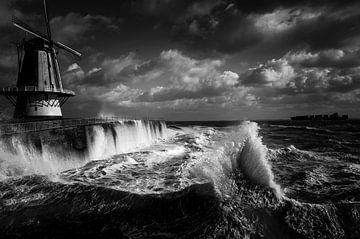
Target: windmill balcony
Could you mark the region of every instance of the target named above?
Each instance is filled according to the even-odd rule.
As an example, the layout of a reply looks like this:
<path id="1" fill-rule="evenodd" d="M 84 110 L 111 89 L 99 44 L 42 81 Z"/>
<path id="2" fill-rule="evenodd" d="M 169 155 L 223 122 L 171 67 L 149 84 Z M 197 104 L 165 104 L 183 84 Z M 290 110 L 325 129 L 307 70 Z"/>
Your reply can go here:
<path id="1" fill-rule="evenodd" d="M 73 91 L 69 90 L 64 90 L 66 89 L 60 90 L 55 88 L 47 87 L 42 87 L 42 89 L 40 89 L 36 86 L 17 86 L 15 87 L 7 87 L 3 88 L 0 90 L 0 94 L 5 95 L 15 95 L 21 93 L 42 93 L 46 92 L 57 93 L 61 95 L 65 95 L 72 96 L 76 94 Z"/>

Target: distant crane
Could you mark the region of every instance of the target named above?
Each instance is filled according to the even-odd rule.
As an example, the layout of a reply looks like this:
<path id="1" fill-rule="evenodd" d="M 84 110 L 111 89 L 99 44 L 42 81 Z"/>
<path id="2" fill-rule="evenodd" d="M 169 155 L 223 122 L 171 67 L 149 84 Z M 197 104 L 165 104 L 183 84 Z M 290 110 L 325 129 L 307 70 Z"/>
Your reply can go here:
<path id="1" fill-rule="evenodd" d="M 18 62 L 19 68 L 16 87 L 9 87 L 0 89 L 0 95 L 4 95 L 15 107 L 14 118 L 31 118 L 35 119 L 50 118 L 62 118 L 61 106 L 71 97 L 76 94 L 72 91 L 63 89 L 60 71 L 55 47 L 63 49 L 78 57 L 82 57 L 79 52 L 59 42 L 53 40 L 52 37 L 46 0 L 43 1 L 44 9 L 44 14 L 46 25 L 47 35 L 37 31 L 15 17 L 13 17 L 12 22 L 14 26 L 36 37 L 30 40 L 24 39 L 21 44 L 17 44 L 18 54 Z"/>

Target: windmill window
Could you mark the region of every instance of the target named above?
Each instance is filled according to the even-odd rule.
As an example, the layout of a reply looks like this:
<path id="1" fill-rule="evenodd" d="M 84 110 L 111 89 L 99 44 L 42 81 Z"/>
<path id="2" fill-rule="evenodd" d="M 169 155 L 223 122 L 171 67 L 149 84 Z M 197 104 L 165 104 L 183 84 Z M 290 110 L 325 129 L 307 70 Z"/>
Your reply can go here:
<path id="1" fill-rule="evenodd" d="M 37 111 L 37 107 L 34 107 L 34 110 Z"/>

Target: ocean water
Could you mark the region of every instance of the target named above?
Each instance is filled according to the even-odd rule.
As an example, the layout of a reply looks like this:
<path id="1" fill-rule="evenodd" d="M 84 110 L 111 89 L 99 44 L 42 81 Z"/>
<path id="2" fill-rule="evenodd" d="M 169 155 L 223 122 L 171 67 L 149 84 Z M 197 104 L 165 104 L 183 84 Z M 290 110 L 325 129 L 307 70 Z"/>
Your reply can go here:
<path id="1" fill-rule="evenodd" d="M 117 125 L 110 129 L 94 128 L 89 131 L 88 155 L 80 159 L 68 151 L 61 154 L 49 149 L 38 152 L 20 139 L 13 139 L 11 143 L 17 152 L 11 151 L 0 142 L 0 238 L 236 238 L 360 238 L 360 121 L 343 121 L 308 122 L 304 121 L 214 122 L 170 122 L 157 128 L 139 122 L 130 126 Z"/>

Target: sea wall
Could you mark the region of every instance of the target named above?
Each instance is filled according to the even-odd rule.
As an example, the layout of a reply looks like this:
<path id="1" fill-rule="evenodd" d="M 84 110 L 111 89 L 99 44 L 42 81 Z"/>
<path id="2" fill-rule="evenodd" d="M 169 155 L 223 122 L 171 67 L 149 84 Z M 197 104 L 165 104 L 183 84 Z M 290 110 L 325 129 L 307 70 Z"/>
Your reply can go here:
<path id="1" fill-rule="evenodd" d="M 166 136 L 166 125 L 164 121 L 156 120 L 120 120 L 113 122 L 105 122 L 89 125 L 77 125 L 72 127 L 49 129 L 51 130 L 32 131 L 19 133 L 0 135 L 0 179 L 2 177 L 35 173 L 46 174 L 55 174 L 64 170 L 80 166 L 92 160 L 104 159 L 116 154 L 131 152 L 139 148 L 148 146 L 158 139 Z"/>

